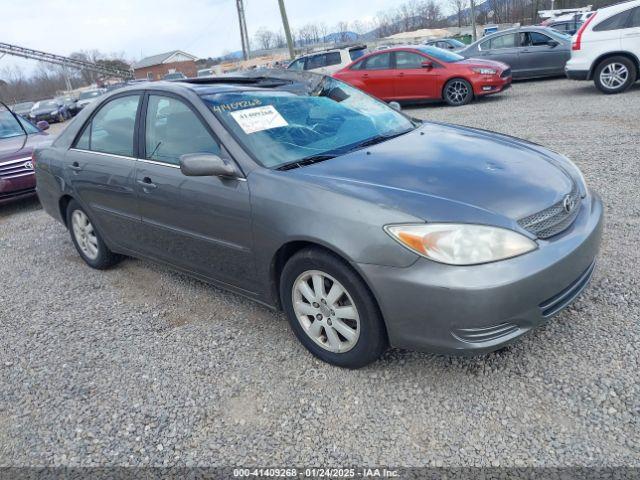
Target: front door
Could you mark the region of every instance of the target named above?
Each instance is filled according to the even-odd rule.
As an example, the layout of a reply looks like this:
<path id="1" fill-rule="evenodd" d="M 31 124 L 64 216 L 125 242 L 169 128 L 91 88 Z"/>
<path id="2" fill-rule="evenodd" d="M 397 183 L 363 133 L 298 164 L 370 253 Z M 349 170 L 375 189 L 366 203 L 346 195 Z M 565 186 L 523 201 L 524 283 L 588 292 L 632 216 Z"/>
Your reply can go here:
<path id="1" fill-rule="evenodd" d="M 85 125 L 79 137 L 65 156 L 65 177 L 80 203 L 85 207 L 97 227 L 111 244 L 135 250 L 141 225 L 136 206 L 136 195 L 134 185 L 135 162 L 134 135 L 141 95 L 137 93 L 129 93 L 112 99 L 100 108 Z"/>
<path id="2" fill-rule="evenodd" d="M 499 61 L 508 64 L 512 70 L 513 77 L 524 76 L 521 70 L 521 64 L 519 58 L 519 41 L 518 36 L 514 33 L 493 36 L 479 45 L 479 52 L 481 57 L 491 60 Z"/>
<path id="3" fill-rule="evenodd" d="M 520 39 L 521 43 L 520 52 L 520 61 L 522 68 L 526 68 L 527 76 L 541 76 L 559 74 L 564 73 L 564 67 L 570 56 L 569 44 L 563 44 L 559 42 L 547 35 L 536 31 L 520 32 Z"/>
<path id="4" fill-rule="evenodd" d="M 144 136 L 141 145 L 141 154 L 136 166 L 135 180 L 140 215 L 142 219 L 144 237 L 141 243 L 147 254 L 176 266 L 251 292 L 256 291 L 252 245 L 250 198 L 247 182 L 242 179 L 215 177 L 190 177 L 183 175 L 179 167 L 180 155 L 191 153 L 210 153 L 225 157 L 226 153 L 199 115 L 185 99 L 163 94 L 149 94 L 145 102 L 146 116 L 143 114 L 142 129 Z"/>
<path id="5" fill-rule="evenodd" d="M 385 100 L 391 100 L 395 98 L 395 85 L 394 78 L 396 73 L 393 68 L 392 59 L 392 54 L 389 52 L 372 55 L 364 60 L 362 66 L 356 72 L 362 86 L 356 85 L 375 97 Z"/>
<path id="6" fill-rule="evenodd" d="M 438 81 L 439 69 L 435 63 L 430 59 L 415 52 L 405 51 L 395 51 L 395 93 L 394 97 L 399 100 L 440 98 L 440 93 L 438 87 Z M 424 62 L 431 62 L 433 66 L 429 67 L 424 66 Z"/>

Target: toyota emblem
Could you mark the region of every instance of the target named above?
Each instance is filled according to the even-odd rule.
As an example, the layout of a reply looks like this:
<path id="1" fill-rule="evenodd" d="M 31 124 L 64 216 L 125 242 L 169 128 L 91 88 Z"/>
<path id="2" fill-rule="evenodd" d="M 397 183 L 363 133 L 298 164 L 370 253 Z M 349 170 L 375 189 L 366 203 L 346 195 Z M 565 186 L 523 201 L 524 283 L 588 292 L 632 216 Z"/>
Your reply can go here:
<path id="1" fill-rule="evenodd" d="M 575 199 L 570 195 L 566 195 L 563 201 L 563 207 L 566 212 L 569 213 L 574 209 L 575 205 Z"/>
<path id="2" fill-rule="evenodd" d="M 23 167 L 28 170 L 33 170 L 33 163 L 30 161 L 28 161 L 23 164 Z"/>

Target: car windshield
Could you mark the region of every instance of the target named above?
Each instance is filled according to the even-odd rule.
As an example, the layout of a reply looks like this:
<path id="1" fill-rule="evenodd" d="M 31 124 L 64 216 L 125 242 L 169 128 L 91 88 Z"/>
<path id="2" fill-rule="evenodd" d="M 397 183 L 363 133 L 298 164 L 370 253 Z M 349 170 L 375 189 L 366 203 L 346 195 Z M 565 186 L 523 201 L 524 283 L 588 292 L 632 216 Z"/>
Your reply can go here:
<path id="1" fill-rule="evenodd" d="M 467 46 L 462 42 L 458 40 L 454 39 L 449 39 L 448 42 L 458 48 L 462 48 Z"/>
<path id="2" fill-rule="evenodd" d="M 460 61 L 465 59 L 465 57 L 453 52 L 436 47 L 432 46 L 420 46 L 419 50 L 428 55 L 440 61 L 447 63 L 451 63 Z"/>
<path id="3" fill-rule="evenodd" d="M 203 100 L 216 115 L 246 147 L 262 165 L 271 168 L 317 159 L 325 159 L 348 152 L 364 144 L 382 142 L 388 138 L 411 131 L 415 126 L 409 119 L 386 105 L 339 81 L 327 77 L 322 80 L 312 93 L 297 93 L 259 90 L 222 93 L 204 96 Z"/>
<path id="4" fill-rule="evenodd" d="M 84 99 L 93 98 L 98 96 L 102 93 L 99 91 L 87 91 L 80 94 L 79 99 Z"/>
<path id="5" fill-rule="evenodd" d="M 20 117 L 16 118 L 9 110 L 2 106 L 0 106 L 0 139 L 2 139 L 24 135 L 25 135 L 25 130 L 29 133 L 34 133 L 39 132 L 37 128 L 28 122 L 21 119 Z M 23 125 L 24 129 L 20 126 Z"/>

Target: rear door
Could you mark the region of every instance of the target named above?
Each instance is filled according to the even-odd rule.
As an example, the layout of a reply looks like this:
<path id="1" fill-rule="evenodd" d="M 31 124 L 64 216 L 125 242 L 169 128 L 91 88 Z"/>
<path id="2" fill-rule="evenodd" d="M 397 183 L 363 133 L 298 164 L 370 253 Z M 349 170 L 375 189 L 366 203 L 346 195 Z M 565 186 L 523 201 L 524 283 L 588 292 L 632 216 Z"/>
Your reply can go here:
<path id="1" fill-rule="evenodd" d="M 431 99 L 440 97 L 438 77 L 439 78 L 440 70 L 432 60 L 416 52 L 402 50 L 394 52 L 395 58 L 395 99 Z M 433 66 L 429 69 L 422 65 L 427 61 L 431 62 Z"/>
<path id="2" fill-rule="evenodd" d="M 508 64 L 512 70 L 513 77 L 523 76 L 519 58 L 519 49 L 520 47 L 518 34 L 513 33 L 493 35 L 488 39 L 479 44 L 479 53 L 482 58 L 498 61 Z"/>
<path id="3" fill-rule="evenodd" d="M 65 157 L 65 175 L 78 200 L 88 211 L 103 235 L 113 243 L 130 250 L 137 250 L 137 237 L 141 226 L 136 207 L 136 197 L 134 185 L 135 159 L 137 153 L 134 141 L 136 127 L 138 123 L 142 92 L 119 95 L 111 99 L 94 112 L 83 128 Z"/>
<path id="4" fill-rule="evenodd" d="M 519 62 L 523 71 L 526 71 L 526 76 L 544 76 L 558 74 L 562 74 L 566 63 L 570 57 L 570 43 L 561 43 L 550 36 L 536 31 L 520 32 L 520 42 L 521 46 L 520 51 Z M 548 42 L 556 42 L 555 46 Z"/>
<path id="5" fill-rule="evenodd" d="M 141 153 L 136 165 L 135 184 L 144 235 L 142 242 L 146 254 L 186 270 L 250 291 L 255 291 L 249 192 L 246 179 L 214 177 L 189 177 L 182 174 L 179 165 L 180 156 L 189 153 L 209 153 L 230 158 L 198 111 L 184 98 L 164 93 L 149 93 L 144 101 L 140 139 Z"/>
<path id="6" fill-rule="evenodd" d="M 393 64 L 392 52 L 385 52 L 372 55 L 366 58 L 359 66 L 356 76 L 361 85 L 355 85 L 364 90 L 368 93 L 383 100 L 390 100 L 394 99 L 395 93 L 395 79 L 396 73 Z"/>
<path id="7" fill-rule="evenodd" d="M 628 51 L 634 54 L 636 58 L 640 58 L 640 7 L 636 7 L 630 10 L 630 18 L 626 28 L 622 31 L 621 44 L 623 50 Z"/>

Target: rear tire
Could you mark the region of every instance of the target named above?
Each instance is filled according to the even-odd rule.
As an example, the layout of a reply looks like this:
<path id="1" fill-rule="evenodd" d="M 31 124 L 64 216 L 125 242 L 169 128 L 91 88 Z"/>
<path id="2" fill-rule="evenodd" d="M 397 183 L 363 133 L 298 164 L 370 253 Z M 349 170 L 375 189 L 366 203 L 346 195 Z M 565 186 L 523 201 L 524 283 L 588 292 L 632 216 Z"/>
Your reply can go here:
<path id="1" fill-rule="evenodd" d="M 635 65 L 632 61 L 625 57 L 619 56 L 614 56 L 602 60 L 598 65 L 594 73 L 594 82 L 596 87 L 602 92 L 606 94 L 614 94 L 621 93 L 628 89 L 636 80 L 638 73 Z"/>
<path id="2" fill-rule="evenodd" d="M 474 97 L 473 88 L 469 82 L 461 78 L 457 78 L 447 81 L 443 90 L 443 98 L 446 103 L 451 106 L 460 106 L 468 104 L 472 101 Z"/>
<path id="3" fill-rule="evenodd" d="M 120 261 L 121 257 L 109 250 L 91 219 L 76 200 L 71 200 L 68 205 L 66 213 L 67 217 L 67 224 L 71 237 L 73 243 L 82 259 L 92 268 L 101 270 L 106 269 L 114 265 Z"/>
<path id="4" fill-rule="evenodd" d="M 293 255 L 284 267 L 280 280 L 280 296 L 291 327 L 299 341 L 314 355 L 325 362 L 341 367 L 354 369 L 362 367 L 378 359 L 387 347 L 386 332 L 380 312 L 373 296 L 359 275 L 341 259 L 332 253 L 316 248 L 307 248 Z"/>

